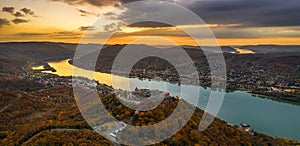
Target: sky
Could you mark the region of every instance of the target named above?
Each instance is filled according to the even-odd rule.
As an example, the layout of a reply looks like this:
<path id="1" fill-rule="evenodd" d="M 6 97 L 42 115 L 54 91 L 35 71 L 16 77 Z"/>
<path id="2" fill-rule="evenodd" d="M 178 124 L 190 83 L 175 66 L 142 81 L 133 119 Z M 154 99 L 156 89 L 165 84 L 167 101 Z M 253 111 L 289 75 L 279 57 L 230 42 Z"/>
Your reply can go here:
<path id="1" fill-rule="evenodd" d="M 208 27 L 214 34 L 219 45 L 248 45 L 267 44 L 290 45 L 300 45 L 300 0 L 163 0 L 149 0 L 144 4 L 137 7 L 129 7 L 130 2 L 134 2 L 137 0 L 1 0 L 0 7 L 0 42 L 15 42 L 38 41 L 60 42 L 73 43 L 79 43 L 84 35 L 86 39 L 80 42 L 83 43 L 130 44 L 128 43 L 136 42 L 154 45 L 171 45 L 166 41 L 159 41 L 159 38 L 169 39 L 175 43 L 182 45 L 196 45 L 194 40 L 205 40 L 210 38 L 192 38 L 181 30 L 184 29 L 194 33 L 201 33 L 202 27 Z M 175 3 L 189 10 L 194 13 L 204 21 L 206 25 L 192 22 L 185 18 L 176 10 L 162 4 L 167 2 Z M 152 16 L 158 19 L 174 19 L 178 20 L 175 25 L 148 21 L 133 24 L 129 23 Z M 106 41 L 104 35 L 114 33 L 110 39 Z"/>

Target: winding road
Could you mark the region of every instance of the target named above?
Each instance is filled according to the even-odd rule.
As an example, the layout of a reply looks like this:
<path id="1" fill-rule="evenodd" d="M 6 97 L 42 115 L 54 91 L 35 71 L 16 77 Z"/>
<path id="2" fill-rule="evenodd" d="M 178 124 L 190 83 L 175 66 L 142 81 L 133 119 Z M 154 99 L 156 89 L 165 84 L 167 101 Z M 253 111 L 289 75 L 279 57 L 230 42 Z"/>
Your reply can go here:
<path id="1" fill-rule="evenodd" d="M 4 111 L 10 106 L 19 100 L 22 96 L 23 95 L 19 94 L 17 96 L 10 101 L 8 105 L 5 106 L 0 109 L 0 113 Z"/>
<path id="2" fill-rule="evenodd" d="M 58 128 L 56 129 L 43 130 L 33 136 L 22 144 L 23 145 L 25 145 L 31 142 L 34 138 L 39 136 L 40 135 L 44 132 L 46 131 L 50 132 L 59 131 L 79 131 L 84 129 L 70 129 Z"/>

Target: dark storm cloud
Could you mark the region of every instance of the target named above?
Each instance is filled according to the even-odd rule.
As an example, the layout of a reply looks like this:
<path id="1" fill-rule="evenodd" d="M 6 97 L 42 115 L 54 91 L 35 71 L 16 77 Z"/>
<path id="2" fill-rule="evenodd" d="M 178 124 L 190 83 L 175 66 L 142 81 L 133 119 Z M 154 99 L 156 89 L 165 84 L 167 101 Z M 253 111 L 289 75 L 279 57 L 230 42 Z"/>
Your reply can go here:
<path id="1" fill-rule="evenodd" d="M 242 24 L 246 26 L 296 26 L 300 25 L 300 12 L 299 14 L 300 6 L 300 0 L 225 0 L 227 1 L 221 0 L 207 0 L 203 1 L 196 1 L 185 6 L 189 8 L 203 19 L 208 23 L 227 24 Z"/>
<path id="2" fill-rule="evenodd" d="M 24 14 L 29 15 L 34 15 L 34 11 L 30 10 L 32 9 L 26 8 L 22 8 L 21 10 Z"/>
<path id="3" fill-rule="evenodd" d="M 12 14 L 13 15 L 15 8 L 13 7 L 3 7 L 2 10 L 2 12 L 7 12 Z"/>
<path id="4" fill-rule="evenodd" d="M 178 0 L 176 3 L 185 7 L 191 10 L 203 19 L 208 24 L 218 24 L 217 26 L 212 28 L 217 37 L 222 38 L 247 38 L 270 37 L 290 37 L 299 36 L 299 30 L 295 30 L 297 26 L 300 26 L 300 0 Z M 121 0 L 122 5 L 126 8 L 121 8 L 125 11 L 120 14 L 109 12 L 103 15 L 107 18 L 113 20 L 118 20 L 127 24 L 148 18 L 154 20 L 175 20 L 177 21 L 176 25 L 193 25 L 194 23 L 182 16 L 180 12 L 173 9 L 168 6 L 161 5 L 158 1 L 147 2 L 136 7 L 125 6 L 130 2 L 139 1 L 137 0 Z M 147 22 L 140 22 L 142 23 L 132 24 L 128 26 L 141 27 L 160 27 L 159 24 L 150 24 Z M 103 27 L 107 31 L 118 30 L 118 25 L 114 24 L 110 24 Z M 147 34 L 151 34 L 154 32 L 147 32 Z M 164 28 L 164 25 L 160 26 Z M 272 30 L 269 30 L 271 26 Z M 290 28 L 294 28 L 291 31 Z M 179 33 L 174 35 L 180 35 Z"/>
<path id="5" fill-rule="evenodd" d="M 296 26 L 300 25 L 300 0 L 182 0 L 177 2 L 177 3 L 186 7 L 190 9 L 198 15 L 205 21 L 208 23 L 225 24 L 242 24 L 245 26 Z M 118 6 L 120 2 L 122 4 L 126 4 L 131 2 L 140 1 L 138 0 L 50 0 L 53 1 L 60 1 L 72 5 L 87 4 L 99 7 L 104 6 Z M 149 12 L 146 8 L 144 12 Z M 173 0 L 164 0 L 167 1 L 175 1 Z M 149 10 L 154 9 L 149 7 Z M 159 3 L 156 4 L 159 5 Z"/>
<path id="6" fill-rule="evenodd" d="M 5 25 L 10 25 L 9 19 L 8 21 L 6 18 L 0 18 L 0 28 Z"/>
<path id="7" fill-rule="evenodd" d="M 130 27 L 153 27 L 151 28 L 160 27 L 169 27 L 173 26 L 165 23 L 158 22 L 148 21 L 143 21 L 145 22 L 140 22 L 128 25 Z"/>
<path id="8" fill-rule="evenodd" d="M 18 18 L 11 21 L 15 24 L 24 23 L 28 23 L 30 21 L 23 19 L 18 19 Z"/>
<path id="9" fill-rule="evenodd" d="M 177 2 L 179 4 L 188 8 L 194 12 L 203 19 L 206 23 L 215 24 L 241 24 L 246 27 L 261 26 L 300 26 L 300 0 L 182 0 Z M 143 12 L 147 13 L 156 12 L 155 7 L 145 7 Z M 123 4 L 138 1 L 140 0 L 121 0 L 120 2 Z M 162 16 L 169 15 L 161 13 Z M 170 1 L 175 1 L 173 0 L 167 0 Z M 159 5 L 159 3 L 156 4 Z"/>
<path id="10" fill-rule="evenodd" d="M 182 14 L 176 10 L 174 10 L 174 7 L 169 7 L 172 5 L 166 4 L 167 5 L 162 5 L 157 1 L 146 1 L 146 2 L 135 4 L 124 5 L 122 6 L 126 8 L 120 8 L 124 10 L 121 14 L 116 14 L 112 12 L 111 12 L 104 14 L 105 17 L 112 20 L 119 20 L 125 23 L 130 24 L 136 22 L 140 22 L 133 25 L 130 26 L 143 27 L 167 27 L 171 26 L 163 23 L 157 23 L 150 20 L 159 20 L 163 22 L 165 21 L 163 20 L 170 20 L 174 22 L 173 24 L 181 24 L 185 23 L 186 24 L 190 24 L 190 22 L 185 21 L 189 18 L 184 17 L 186 18 L 179 16 Z M 141 22 L 140 21 L 144 21 L 146 22 Z"/>
<path id="11" fill-rule="evenodd" d="M 120 0 L 122 4 L 131 3 L 129 2 L 141 1 L 139 0 Z"/>

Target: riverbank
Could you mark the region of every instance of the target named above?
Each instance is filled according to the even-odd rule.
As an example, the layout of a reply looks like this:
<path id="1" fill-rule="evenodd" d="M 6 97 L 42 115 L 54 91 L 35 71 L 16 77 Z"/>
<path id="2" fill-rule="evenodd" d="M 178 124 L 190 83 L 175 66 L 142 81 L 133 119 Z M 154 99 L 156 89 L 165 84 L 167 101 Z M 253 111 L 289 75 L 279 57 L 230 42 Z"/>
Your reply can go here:
<path id="1" fill-rule="evenodd" d="M 226 90 L 229 91 L 246 90 L 257 91 L 264 89 L 271 92 L 289 92 L 298 96 L 300 96 L 300 76 L 299 71 L 300 67 L 299 64 L 300 54 L 296 51 L 293 53 L 289 53 L 285 52 L 268 54 L 269 53 L 241 54 L 223 53 L 224 59 L 226 66 L 226 79 L 227 77 Z M 150 57 L 144 58 L 135 63 L 133 67 L 125 70 L 131 70 L 129 77 L 151 79 L 159 77 L 164 81 L 171 82 L 179 82 L 179 76 L 175 69 L 179 67 L 185 71 L 180 79 L 181 83 L 185 83 L 205 87 L 211 87 L 211 81 L 210 66 L 207 60 L 207 56 L 199 49 L 184 48 L 192 60 L 197 70 L 196 72 L 188 72 L 191 66 L 185 63 L 173 65 L 167 61 L 158 57 Z M 103 49 L 100 54 L 89 54 L 76 59 L 76 66 L 84 69 L 93 70 L 104 73 L 110 73 L 115 60 L 119 53 L 126 45 L 114 45 Z M 172 49 L 158 50 L 154 48 L 148 48 L 152 51 L 159 51 L 160 54 L 169 54 Z M 116 75 L 124 76 L 125 72 L 122 72 L 122 68 L 118 69 L 114 68 L 114 74 L 116 71 Z M 195 74 L 199 75 L 199 81 L 195 81 Z M 179 60 L 183 59 L 179 56 L 174 56 L 174 59 Z M 129 61 L 128 58 L 124 57 L 124 62 Z M 195 84 L 200 81 L 200 84 Z M 97 60 L 90 60 L 94 58 Z"/>
<path id="2" fill-rule="evenodd" d="M 294 98 L 283 98 L 279 96 L 280 97 L 272 96 L 264 94 L 266 92 L 247 91 L 249 92 L 247 93 L 250 93 L 255 96 L 260 98 L 264 98 L 280 102 L 282 102 L 290 104 L 297 105 L 299 106 L 300 104 L 300 98 L 296 99 Z"/>
<path id="3" fill-rule="evenodd" d="M 238 91 L 243 91 L 252 94 L 257 97 L 262 98 L 264 98 L 274 100 L 280 102 L 282 102 L 296 105 L 300 105 L 300 97 L 299 97 L 296 95 L 292 97 L 282 96 L 286 94 L 281 93 L 281 95 L 277 92 L 273 91 L 274 92 L 267 91 L 269 92 L 263 91 L 260 90 L 262 89 L 255 89 L 251 90 L 242 88 L 234 89 L 228 89 L 227 87 L 226 92 L 227 93 Z M 43 66 L 39 66 L 39 68 L 35 69 L 36 71 L 41 72 L 49 71 L 53 73 L 57 71 L 47 63 L 46 62 Z M 132 75 L 129 77 L 132 79 L 137 78 L 140 80 L 147 80 L 151 81 L 153 79 L 148 76 L 148 78 L 139 77 Z M 196 83 L 192 80 L 184 80 L 186 81 L 186 85 L 190 85 L 199 86 L 199 85 L 195 84 Z M 205 88 L 205 89 L 210 87 L 209 83 L 208 82 L 204 82 L 205 84 L 202 83 L 201 87 Z M 173 84 L 181 85 L 182 84 L 178 82 L 180 81 L 174 80 L 170 80 L 172 81 L 167 80 L 168 82 L 172 83 Z M 71 59 L 67 59 L 68 64 L 73 65 Z M 117 75 L 122 76 L 122 72 Z M 166 80 L 167 79 L 163 79 L 165 82 Z M 33 66 L 32 67 L 34 70 Z M 41 68 L 43 69 L 38 69 Z M 174 78 L 176 77 L 171 77 Z M 277 96 L 274 96 L 275 95 Z"/>
<path id="4" fill-rule="evenodd" d="M 226 92 L 227 93 L 238 91 L 243 91 L 252 94 L 257 97 L 269 99 L 281 102 L 283 102 L 296 105 L 300 105 L 300 97 L 299 97 L 296 95 L 292 97 L 284 96 L 286 94 L 281 93 L 280 95 L 279 92 L 273 91 L 270 92 L 270 91 L 267 92 L 260 89 L 253 89 L 252 87 L 252 90 L 242 88 L 234 89 L 228 89 L 227 87 Z M 143 74 L 144 77 L 141 76 L 143 75 L 136 76 L 138 75 L 130 75 L 131 80 L 132 79 L 137 78 L 140 80 L 147 80 L 151 81 L 153 79 L 149 77 L 151 76 L 146 76 Z M 47 71 L 56 72 L 56 70 L 47 63 L 46 68 L 44 64 L 43 68 L 44 69 L 39 71 Z M 186 79 L 185 81 L 185 85 L 190 85 L 199 86 L 199 85 L 198 85 L 194 83 L 196 82 L 191 79 Z M 171 80 L 162 79 L 165 81 L 167 81 L 173 84 L 181 85 L 181 83 L 177 80 L 173 80 L 177 77 L 171 77 L 174 79 L 170 81 Z M 205 89 L 210 87 L 210 84 L 207 82 L 205 82 L 200 85 L 200 86 L 204 88 L 206 88 Z M 68 64 L 73 65 L 71 59 L 67 59 Z M 118 76 L 122 76 L 122 73 L 118 73 Z M 103 72 L 106 73 L 108 72 Z"/>
<path id="5" fill-rule="evenodd" d="M 269 135 L 293 138 L 296 138 L 300 140 L 299 136 L 295 130 L 295 127 L 300 127 L 300 117 L 294 116 L 290 113 L 300 113 L 300 107 L 285 103 L 267 99 L 259 98 L 248 93 L 244 91 L 240 92 L 234 91 L 236 92 L 229 92 L 225 93 L 224 101 L 217 117 L 221 118 L 230 123 L 247 123 L 251 125 L 254 129 L 260 132 L 269 134 Z M 207 103 L 207 99 L 209 99 L 210 92 L 209 88 L 205 89 L 201 87 L 197 86 L 187 85 L 182 84 L 180 85 L 167 82 L 151 80 L 140 80 L 136 78 L 127 78 L 118 76 L 114 76 L 110 74 L 105 73 L 95 72 L 94 76 L 100 83 L 105 84 L 112 85 L 111 79 L 114 78 L 118 83 L 114 85 L 117 89 L 125 86 L 118 86 L 120 85 L 124 85 L 125 82 L 130 82 L 137 86 L 145 87 L 145 85 L 155 85 L 155 87 L 159 87 L 161 89 L 167 85 L 169 91 L 171 95 L 177 96 L 181 96 L 178 92 L 182 87 L 187 88 L 191 90 L 197 90 L 201 92 L 201 99 L 198 103 L 197 106 L 205 110 Z M 49 73 L 54 74 L 62 76 L 72 76 L 72 72 L 73 66 L 67 62 L 69 60 L 65 60 L 58 62 L 54 62 L 48 63 L 58 71 L 54 73 L 52 72 L 46 72 Z M 90 74 L 90 71 L 85 70 L 74 67 L 87 73 Z M 193 98 L 197 98 L 190 94 L 189 97 Z M 265 122 L 270 120 L 272 118 L 272 122 Z M 277 114 L 270 114 L 271 111 Z M 283 128 L 277 128 L 282 126 L 286 126 Z M 283 120 L 288 119 L 290 120 Z"/>
<path id="6" fill-rule="evenodd" d="M 263 92 L 258 87 L 254 86 L 255 87 L 249 86 L 250 89 L 242 88 L 233 88 L 230 86 L 225 88 L 227 93 L 237 91 L 243 91 L 257 95 L 261 97 L 270 99 L 275 100 L 280 102 L 284 102 L 293 104 L 300 105 L 300 95 L 295 94 L 294 96 L 293 94 L 293 98 L 290 98 L 284 94 L 279 95 L 277 91 L 273 91 Z M 140 70 L 133 69 L 133 70 L 130 75 L 130 78 L 138 78 L 141 80 L 152 80 L 154 77 L 154 75 L 162 75 L 163 73 L 159 71 L 155 71 L 151 70 L 147 71 L 147 73 L 142 73 L 142 71 Z M 201 84 L 196 84 L 195 80 L 191 78 L 185 78 L 184 80 L 186 85 L 189 85 L 200 86 L 204 88 L 209 88 L 211 85 L 209 77 L 201 77 L 199 83 Z M 177 75 L 170 74 L 170 76 L 164 78 L 165 74 L 161 79 L 164 81 L 170 82 L 171 83 L 180 85 L 181 84 L 179 80 Z M 107 70 L 103 70 L 99 72 L 108 73 L 110 72 Z M 121 76 L 125 74 L 121 72 L 120 72 L 116 75 Z M 68 62 L 71 65 L 73 65 L 71 58 Z M 272 87 L 265 87 L 266 89 Z"/>
<path id="7" fill-rule="evenodd" d="M 84 144 L 93 145 L 99 143 L 105 145 L 109 141 L 97 133 L 90 130 L 88 125 L 81 115 L 76 104 L 72 91 L 72 87 L 63 85 L 51 87 L 43 91 L 22 92 L 22 98 L 12 107 L 0 114 L 1 119 L 0 122 L 2 131 L 0 133 L 0 145 L 50 145 L 62 145 L 68 143 L 77 145 Z M 286 144 L 289 142 L 282 138 L 275 138 L 264 134 L 250 135 L 239 130 L 227 124 L 222 120 L 216 119 L 207 130 L 200 132 L 198 128 L 203 111 L 197 108 L 196 111 L 185 126 L 174 135 L 161 143 L 175 143 L 178 145 L 185 145 L 183 144 L 193 145 L 199 143 L 206 145 L 212 144 L 215 145 L 242 145 L 250 143 L 254 145 L 264 145 L 269 143 L 275 145 Z M 139 112 L 137 116 L 135 111 L 124 106 L 120 102 L 114 94 L 101 94 L 100 92 L 99 96 L 104 104 L 106 105 L 107 109 L 112 115 L 121 120 L 127 119 L 132 117 L 133 125 L 142 126 L 148 126 L 160 121 L 167 117 L 173 111 L 179 99 L 173 98 L 168 98 L 154 111 Z M 148 135 L 158 137 L 160 133 L 153 133 L 149 132 L 142 136 Z M 6 90 L 2 92 L 12 93 L 12 91 Z"/>

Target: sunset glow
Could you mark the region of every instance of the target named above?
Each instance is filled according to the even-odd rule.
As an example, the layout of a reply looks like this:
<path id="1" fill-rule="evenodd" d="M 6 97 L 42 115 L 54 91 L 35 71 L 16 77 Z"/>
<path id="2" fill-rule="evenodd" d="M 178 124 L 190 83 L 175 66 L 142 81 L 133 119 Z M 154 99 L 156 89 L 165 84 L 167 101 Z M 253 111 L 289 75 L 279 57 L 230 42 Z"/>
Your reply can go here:
<path id="1" fill-rule="evenodd" d="M 127 44 L 138 38 L 161 36 L 165 38 L 171 39 L 181 45 L 196 45 L 192 39 L 178 30 L 184 28 L 196 31 L 204 25 L 190 24 L 186 24 L 170 27 L 125 27 L 117 24 L 117 19 L 119 14 L 112 14 L 109 12 L 115 9 L 114 5 L 107 2 L 105 5 L 98 6 L 84 1 L 70 3 L 58 0 L 41 0 L 37 1 L 29 0 L 22 0 L 12 1 L 6 0 L 1 3 L 2 10 L 0 13 L 1 17 L 0 31 L 1 29 L 0 42 L 14 42 L 37 41 L 62 42 L 71 43 L 78 43 L 86 31 L 92 31 L 104 33 L 108 31 L 116 31 L 117 33 L 106 43 L 111 44 Z M 298 45 L 300 41 L 300 31 L 299 26 L 245 26 L 239 23 L 223 24 L 219 23 L 208 23 L 207 25 L 214 33 L 220 45 L 243 45 L 266 44 L 291 45 Z M 96 28 L 90 27 L 101 17 L 105 17 L 106 22 L 102 22 L 103 25 Z M 105 41 L 95 36 L 83 43 L 99 43 Z M 144 44 L 163 45 L 169 45 L 158 42 L 149 41 Z M 22 9 L 23 7 L 32 11 L 32 14 L 23 14 Z M 10 8 L 14 12 L 5 11 L 4 8 Z M 120 4 L 118 0 L 111 3 Z M 182 1 L 175 1 L 180 5 Z M 19 12 L 20 16 L 15 15 Z"/>

